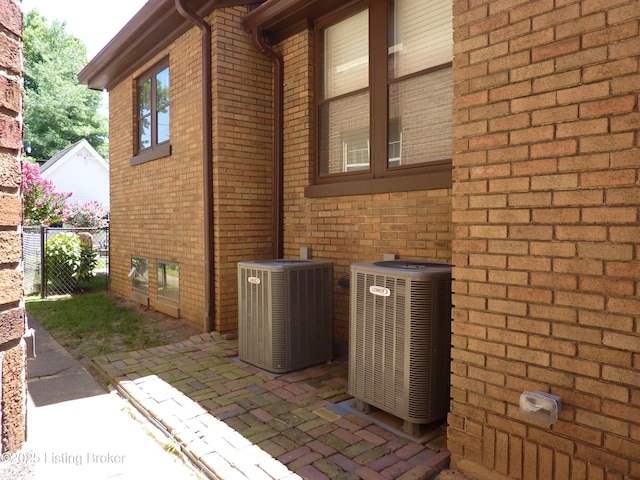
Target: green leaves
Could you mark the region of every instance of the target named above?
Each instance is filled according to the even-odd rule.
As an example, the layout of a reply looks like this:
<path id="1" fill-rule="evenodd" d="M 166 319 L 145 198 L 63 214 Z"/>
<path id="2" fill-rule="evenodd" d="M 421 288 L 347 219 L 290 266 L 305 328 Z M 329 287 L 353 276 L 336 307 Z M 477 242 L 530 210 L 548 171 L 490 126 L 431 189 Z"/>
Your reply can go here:
<path id="1" fill-rule="evenodd" d="M 94 276 L 94 272 L 97 262 L 97 253 L 92 250 L 92 246 L 83 244 L 79 236 L 71 231 L 54 235 L 47 240 L 45 250 L 45 259 L 47 271 L 47 277 L 54 290 L 63 291 L 73 291 L 79 283 L 87 282 Z"/>
<path id="2" fill-rule="evenodd" d="M 65 32 L 66 24 L 55 21 L 49 26 L 46 21 L 35 9 L 25 15 L 24 26 L 25 90 L 25 129 L 24 142 L 27 155 L 35 159 L 48 159 L 61 150 L 84 138 L 88 140 L 101 155 L 108 157 L 107 139 L 108 133 L 108 120 L 98 112 L 102 98 L 101 93 L 91 90 L 77 81 L 77 74 L 87 62 L 86 48 L 81 40 Z"/>

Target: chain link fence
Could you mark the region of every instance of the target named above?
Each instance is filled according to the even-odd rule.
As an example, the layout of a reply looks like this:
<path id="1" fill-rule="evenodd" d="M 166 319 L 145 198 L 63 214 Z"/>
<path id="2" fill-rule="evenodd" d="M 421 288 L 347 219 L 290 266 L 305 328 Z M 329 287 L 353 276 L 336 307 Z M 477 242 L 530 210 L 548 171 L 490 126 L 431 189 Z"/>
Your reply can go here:
<path id="1" fill-rule="evenodd" d="M 44 232 L 43 227 L 24 227 L 22 240 L 23 246 L 24 285 L 24 291 L 26 295 L 37 293 L 41 292 L 41 274 L 42 268 L 41 261 L 43 257 L 41 234 Z"/>
<path id="2" fill-rule="evenodd" d="M 97 229 L 75 228 L 52 228 L 40 226 L 38 227 L 23 227 L 23 238 L 24 284 L 25 295 L 39 293 L 44 298 L 50 295 L 57 295 L 73 293 L 79 286 L 79 280 L 98 274 L 106 276 L 108 282 L 109 268 L 109 228 Z M 76 248 L 78 240 L 89 248 Z M 92 271 L 85 271 L 88 267 Z"/>

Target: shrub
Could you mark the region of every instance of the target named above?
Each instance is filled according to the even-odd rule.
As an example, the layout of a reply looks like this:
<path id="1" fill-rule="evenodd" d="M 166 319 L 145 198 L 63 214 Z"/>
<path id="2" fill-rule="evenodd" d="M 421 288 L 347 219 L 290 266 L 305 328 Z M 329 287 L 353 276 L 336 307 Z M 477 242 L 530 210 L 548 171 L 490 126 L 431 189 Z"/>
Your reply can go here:
<path id="1" fill-rule="evenodd" d="M 95 276 L 94 269 L 96 268 L 98 261 L 98 257 L 97 252 L 93 250 L 91 246 L 83 243 L 81 245 L 81 253 L 80 264 L 77 271 L 76 276 L 78 283 L 87 283 Z"/>
<path id="2" fill-rule="evenodd" d="M 68 293 L 76 289 L 79 283 L 89 281 L 94 275 L 93 271 L 97 263 L 97 253 L 93 250 L 91 245 L 83 244 L 77 234 L 69 232 L 58 234 L 49 238 L 46 243 L 45 261 L 47 276 L 51 289 L 59 293 Z"/>
<path id="3" fill-rule="evenodd" d="M 81 261 L 81 251 L 82 249 L 79 237 L 73 233 L 68 232 L 58 234 L 51 237 L 46 241 L 45 247 L 46 251 L 45 255 L 46 275 L 51 289 L 59 293 L 67 293 L 73 291 L 77 285 L 76 275 L 78 271 Z"/>

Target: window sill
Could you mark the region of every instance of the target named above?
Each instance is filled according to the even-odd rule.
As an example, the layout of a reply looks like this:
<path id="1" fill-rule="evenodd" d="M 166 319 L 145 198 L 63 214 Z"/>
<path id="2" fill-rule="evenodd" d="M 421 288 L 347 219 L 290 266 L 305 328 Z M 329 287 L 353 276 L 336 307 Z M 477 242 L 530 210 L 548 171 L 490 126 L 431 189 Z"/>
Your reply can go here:
<path id="1" fill-rule="evenodd" d="M 180 311 L 179 307 L 170 303 L 172 301 L 163 301 L 159 298 L 157 303 L 154 309 L 159 312 L 170 316 L 176 318 L 180 318 Z"/>
<path id="2" fill-rule="evenodd" d="M 148 306 L 149 304 L 149 300 L 148 293 L 144 292 L 134 289 L 133 288 L 130 292 L 130 299 L 144 306 Z"/>
<path id="3" fill-rule="evenodd" d="M 305 198 L 319 198 L 323 197 L 386 193 L 425 190 L 452 188 L 452 174 L 451 165 L 446 169 L 436 172 L 410 176 L 402 176 L 379 179 L 374 179 L 350 181 L 305 186 Z"/>
<path id="4" fill-rule="evenodd" d="M 134 166 L 161 158 L 171 156 L 171 146 L 168 142 L 160 145 L 154 148 L 146 150 L 131 158 L 130 163 L 131 166 Z"/>

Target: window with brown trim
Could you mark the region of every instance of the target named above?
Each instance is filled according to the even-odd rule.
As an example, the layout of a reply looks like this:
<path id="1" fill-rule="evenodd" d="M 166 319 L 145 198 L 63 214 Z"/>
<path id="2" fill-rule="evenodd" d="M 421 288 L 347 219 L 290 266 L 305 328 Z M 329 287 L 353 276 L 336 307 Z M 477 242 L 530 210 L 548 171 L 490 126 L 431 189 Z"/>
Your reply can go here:
<path id="1" fill-rule="evenodd" d="M 137 134 L 135 155 L 131 160 L 132 165 L 141 163 L 170 155 L 170 86 L 169 63 L 168 58 L 153 67 L 137 80 L 136 96 L 137 100 Z"/>
<path id="2" fill-rule="evenodd" d="M 419 177 L 422 183 L 408 189 L 449 187 L 452 151 L 452 115 L 453 87 L 451 63 L 452 59 L 452 0 L 372 0 L 350 10 L 339 18 L 316 24 L 317 58 L 316 144 L 317 148 L 317 165 L 314 185 L 307 189 L 308 194 L 340 194 L 335 184 L 349 182 L 345 187 L 353 191 L 389 191 L 399 186 L 398 177 Z M 353 190 L 354 183 L 360 182 L 362 188 Z M 430 176 L 436 181 L 423 183 Z"/>

